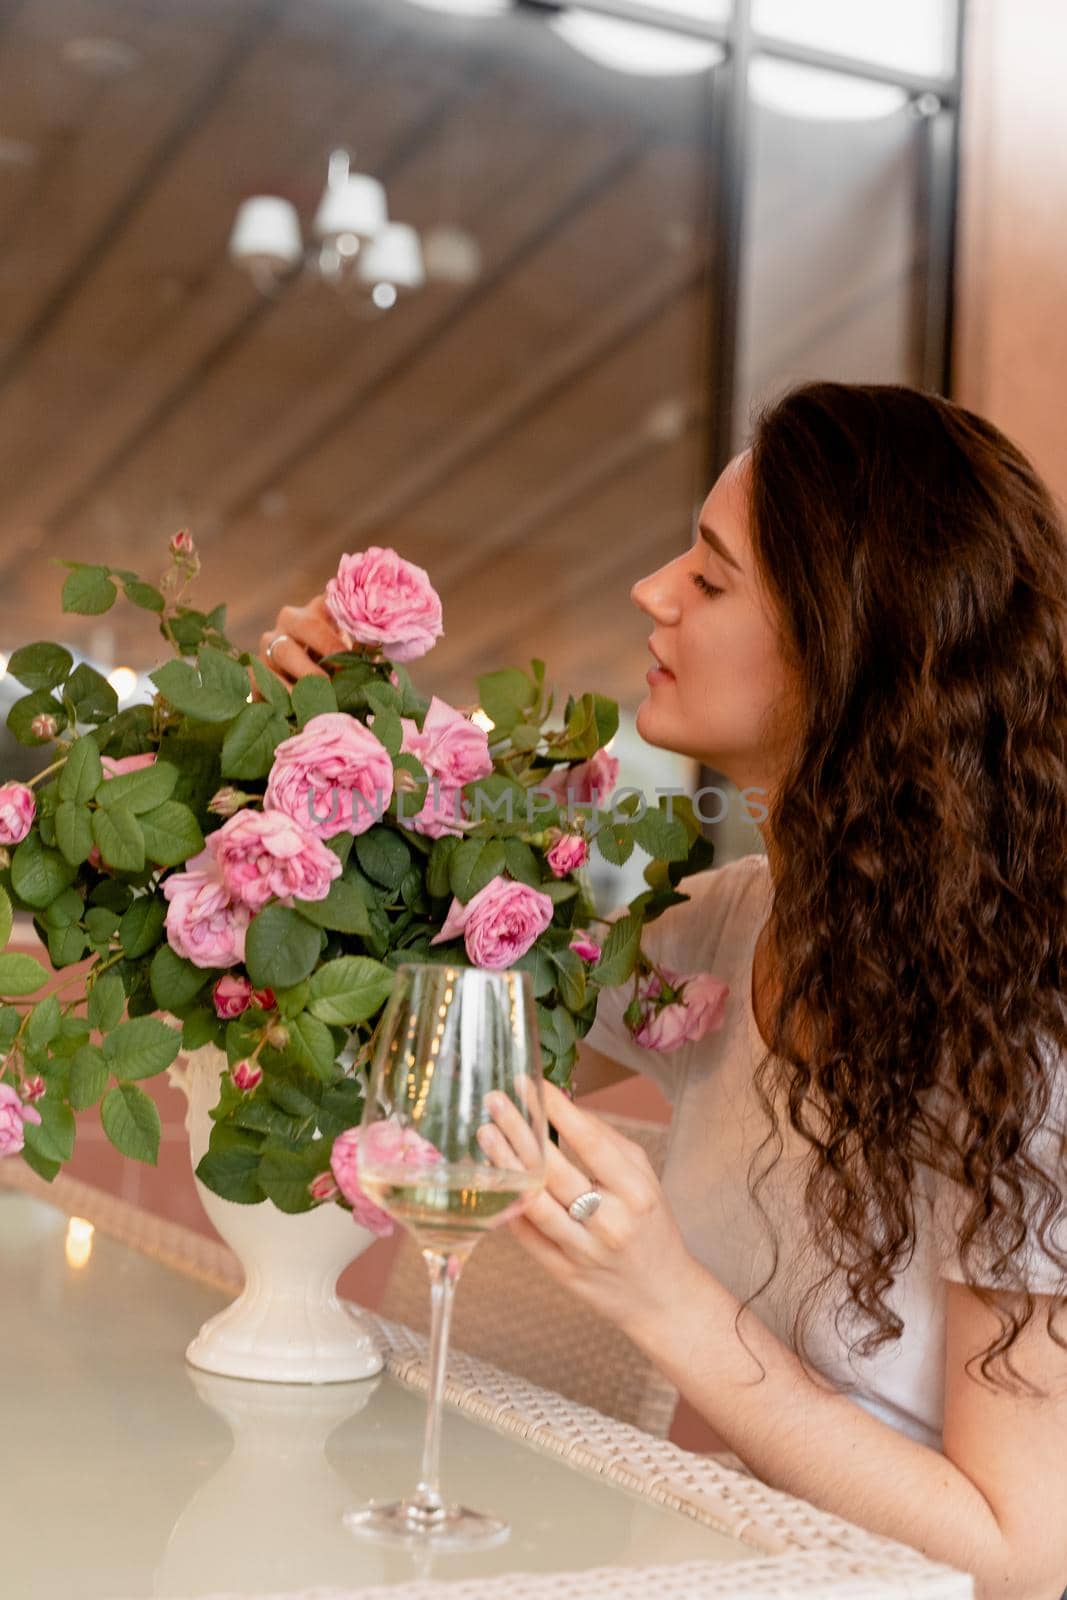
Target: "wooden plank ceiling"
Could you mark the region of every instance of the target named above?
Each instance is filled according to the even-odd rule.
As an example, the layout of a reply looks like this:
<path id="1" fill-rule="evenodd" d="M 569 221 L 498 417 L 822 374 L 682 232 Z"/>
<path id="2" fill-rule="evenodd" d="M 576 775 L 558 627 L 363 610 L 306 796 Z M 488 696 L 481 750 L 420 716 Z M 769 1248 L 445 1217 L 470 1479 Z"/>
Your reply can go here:
<path id="1" fill-rule="evenodd" d="M 165 654 L 150 619 L 121 602 L 101 620 L 61 616 L 57 556 L 111 562 L 158 576 L 168 534 L 188 524 L 202 549 L 202 602 L 228 600 L 232 636 L 252 647 L 281 604 L 315 594 L 345 551 L 388 543 L 428 568 L 444 600 L 446 637 L 417 670 L 423 687 L 469 702 L 478 671 L 543 655 L 559 685 L 599 688 L 632 707 L 643 697 L 645 622 L 627 601 L 632 581 L 684 547 L 702 494 L 711 379 L 706 353 L 712 250 L 711 81 L 632 79 L 585 63 L 532 16 L 462 26 L 391 0 L 11 0 L 0 6 L 0 139 L 22 141 L 31 155 L 0 167 L 0 645 L 51 636 L 143 670 Z M 421 228 L 458 224 L 478 241 L 483 271 L 468 287 L 435 282 L 374 318 L 309 273 L 267 298 L 227 258 L 226 243 L 236 204 L 258 191 L 287 195 L 309 224 L 335 145 L 386 183 L 391 215 Z M 99 73 L 70 61 L 72 39 L 113 39 L 130 48 L 129 70 Z"/>

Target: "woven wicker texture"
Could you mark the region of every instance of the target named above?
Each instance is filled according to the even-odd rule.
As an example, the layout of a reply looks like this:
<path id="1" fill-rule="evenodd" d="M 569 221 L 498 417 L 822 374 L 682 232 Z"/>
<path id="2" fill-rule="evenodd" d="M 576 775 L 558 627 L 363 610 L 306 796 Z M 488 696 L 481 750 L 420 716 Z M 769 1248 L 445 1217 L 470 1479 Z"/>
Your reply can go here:
<path id="1" fill-rule="evenodd" d="M 451 1333 L 452 1346 L 607 1415 L 632 1424 L 657 1437 L 667 1436 L 678 1398 L 676 1389 L 628 1338 L 551 1279 L 505 1228 L 482 1239 L 465 1267 L 456 1296 Z M 426 1266 L 412 1238 L 405 1236 L 394 1262 L 381 1307 L 384 1317 L 421 1331 L 428 1332 L 430 1304 Z M 627 1137 L 642 1145 L 657 1173 L 663 1169 L 669 1135 L 668 1125 L 612 1115 L 602 1118 Z M 580 1165 L 565 1144 L 563 1153 Z"/>

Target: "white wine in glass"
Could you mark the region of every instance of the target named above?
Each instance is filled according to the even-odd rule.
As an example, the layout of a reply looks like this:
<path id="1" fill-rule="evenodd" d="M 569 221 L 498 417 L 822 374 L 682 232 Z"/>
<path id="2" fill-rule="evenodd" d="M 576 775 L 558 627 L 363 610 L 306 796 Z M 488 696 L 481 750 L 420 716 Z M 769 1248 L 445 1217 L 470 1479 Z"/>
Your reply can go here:
<path id="1" fill-rule="evenodd" d="M 494 1517 L 443 1501 L 439 1485 L 440 1425 L 452 1305 L 462 1266 L 483 1234 L 520 1214 L 545 1184 L 547 1127 L 543 1101 L 541 1056 L 531 980 L 526 973 L 428 963 L 399 965 L 376 1039 L 363 1118 L 358 1173 L 365 1195 L 412 1233 L 428 1265 L 431 1295 L 430 1382 L 421 1472 L 413 1495 L 398 1501 L 372 1501 L 345 1514 L 345 1523 L 354 1533 L 445 1549 L 462 1549 L 501 1543 L 509 1535 L 509 1525 Z M 494 1094 L 510 1102 L 505 1164 L 482 1151 L 478 1130 L 494 1121 L 487 1098 Z"/>

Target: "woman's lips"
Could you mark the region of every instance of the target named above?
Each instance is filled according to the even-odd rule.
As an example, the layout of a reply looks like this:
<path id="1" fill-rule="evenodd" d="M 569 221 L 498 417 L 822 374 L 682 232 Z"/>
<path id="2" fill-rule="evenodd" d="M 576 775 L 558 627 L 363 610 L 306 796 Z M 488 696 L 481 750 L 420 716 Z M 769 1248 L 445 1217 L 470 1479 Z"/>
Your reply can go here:
<path id="1" fill-rule="evenodd" d="M 646 679 L 650 686 L 674 681 L 674 674 L 667 669 L 655 663 L 647 672 Z"/>

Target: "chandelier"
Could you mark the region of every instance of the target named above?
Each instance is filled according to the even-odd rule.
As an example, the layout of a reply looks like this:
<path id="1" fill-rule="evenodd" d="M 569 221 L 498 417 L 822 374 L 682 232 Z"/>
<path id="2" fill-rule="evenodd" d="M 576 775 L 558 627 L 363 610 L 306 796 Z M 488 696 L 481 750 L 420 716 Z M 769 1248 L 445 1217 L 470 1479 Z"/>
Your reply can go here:
<path id="1" fill-rule="evenodd" d="M 471 283 L 480 273 L 480 255 L 475 241 L 462 230 L 452 227 L 435 228 L 424 240 L 411 224 L 389 220 L 385 187 L 376 178 L 352 171 L 348 151 L 336 148 L 329 158 L 326 184 L 311 225 L 312 242 L 306 244 L 297 208 L 289 200 L 276 195 L 256 195 L 243 200 L 236 210 L 227 248 L 231 259 L 246 271 L 263 294 L 272 294 L 301 272 L 312 272 L 332 286 L 354 293 L 370 308 L 387 312 L 405 295 L 421 290 L 430 278 L 457 284 Z"/>

